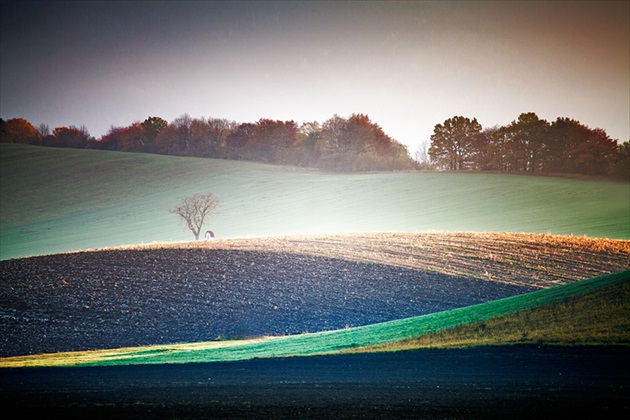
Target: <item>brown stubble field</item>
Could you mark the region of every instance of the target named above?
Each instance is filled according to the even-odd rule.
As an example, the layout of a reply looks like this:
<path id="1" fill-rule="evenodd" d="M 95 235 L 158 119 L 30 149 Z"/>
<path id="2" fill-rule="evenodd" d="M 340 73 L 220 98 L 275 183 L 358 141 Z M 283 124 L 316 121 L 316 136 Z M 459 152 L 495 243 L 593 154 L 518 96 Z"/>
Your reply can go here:
<path id="1" fill-rule="evenodd" d="M 600 238 L 523 233 L 466 233 L 434 232 L 430 233 L 375 233 L 224 239 L 208 241 L 151 244 L 126 247 L 130 249 L 177 248 L 202 248 L 293 253 L 343 259 L 354 261 L 383 264 L 410 269 L 432 271 L 457 276 L 470 277 L 503 283 L 542 288 L 560 285 L 605 274 L 630 269 L 630 240 L 615 240 Z"/>

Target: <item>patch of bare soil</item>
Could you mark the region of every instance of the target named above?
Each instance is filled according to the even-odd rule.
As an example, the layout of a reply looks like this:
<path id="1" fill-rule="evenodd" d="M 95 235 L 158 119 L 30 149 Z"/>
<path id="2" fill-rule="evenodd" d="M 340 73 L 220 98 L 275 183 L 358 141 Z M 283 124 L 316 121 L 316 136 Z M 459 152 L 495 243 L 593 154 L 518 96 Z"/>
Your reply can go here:
<path id="1" fill-rule="evenodd" d="M 294 253 L 202 248 L 164 248 L 148 250 L 118 250 L 67 254 L 3 261 L 0 266 L 3 281 L 0 290 L 0 356 L 5 356 L 209 340 L 292 334 L 353 327 L 452 309 L 527 292 L 533 288 L 385 265 Z"/>

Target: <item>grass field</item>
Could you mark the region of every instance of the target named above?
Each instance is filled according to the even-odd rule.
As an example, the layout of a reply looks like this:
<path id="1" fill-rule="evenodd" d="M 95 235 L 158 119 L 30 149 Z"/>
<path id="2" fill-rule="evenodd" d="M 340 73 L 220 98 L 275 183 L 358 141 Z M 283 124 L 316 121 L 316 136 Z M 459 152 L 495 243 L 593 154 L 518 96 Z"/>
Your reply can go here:
<path id="1" fill-rule="evenodd" d="M 630 239 L 630 189 L 628 184 L 512 175 L 431 173 L 332 174 L 252 163 L 85 150 L 57 149 L 0 143 L 0 259 L 159 241 L 189 241 L 193 235 L 179 226 L 177 218 L 166 210 L 177 204 L 179 197 L 210 191 L 219 196 L 223 204 L 222 214 L 212 221 L 210 228 L 221 238 L 356 232 L 419 232 L 423 231 L 532 232 L 624 239 Z"/>
<path id="2" fill-rule="evenodd" d="M 46 355 L 23 356 L 0 359 L 0 367 L 12 367 L 153 364 L 229 361 L 273 357 L 300 356 L 355 351 L 382 351 L 432 347 L 446 347 L 482 344 L 585 344 L 629 345 L 628 327 L 630 270 L 486 303 L 433 314 L 348 329 L 279 337 L 266 337 L 248 340 L 171 345 L 84 352 L 61 353 Z M 531 330 L 519 330 L 524 325 L 541 325 L 549 321 L 546 316 L 564 315 L 553 330 L 545 329 L 546 335 L 530 334 Z M 608 341 L 602 342 L 602 325 L 613 331 L 604 335 Z M 486 336 L 486 340 L 479 340 L 479 334 Z M 579 323 L 578 328 L 566 328 Z"/>

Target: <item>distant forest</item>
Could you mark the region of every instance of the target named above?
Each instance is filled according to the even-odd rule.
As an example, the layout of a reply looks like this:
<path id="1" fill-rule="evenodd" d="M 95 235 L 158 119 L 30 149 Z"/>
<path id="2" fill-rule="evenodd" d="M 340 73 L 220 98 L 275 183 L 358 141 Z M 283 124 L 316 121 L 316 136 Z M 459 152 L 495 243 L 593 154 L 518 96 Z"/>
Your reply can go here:
<path id="1" fill-rule="evenodd" d="M 354 114 L 347 118 L 334 116 L 323 123 L 311 122 L 300 125 L 293 121 L 262 119 L 254 123 L 242 123 L 220 118 L 193 118 L 185 114 L 170 122 L 158 117 L 149 117 L 125 127 L 113 127 L 100 138 L 91 137 L 86 127 L 58 127 L 51 131 L 47 125 L 41 123 L 37 128 L 23 118 L 0 120 L 0 141 L 55 147 L 79 148 L 253 161 L 282 165 L 291 165 L 343 172 L 414 170 L 489 171 L 597 176 L 626 181 L 630 180 L 630 142 L 619 144 L 600 129 L 592 129 L 572 119 L 560 118 L 550 123 L 541 119 L 534 113 L 524 113 L 509 125 L 484 128 L 474 119 L 456 116 L 436 125 L 431 139 L 419 147 L 412 158 L 405 146 L 390 137 L 365 114 Z"/>

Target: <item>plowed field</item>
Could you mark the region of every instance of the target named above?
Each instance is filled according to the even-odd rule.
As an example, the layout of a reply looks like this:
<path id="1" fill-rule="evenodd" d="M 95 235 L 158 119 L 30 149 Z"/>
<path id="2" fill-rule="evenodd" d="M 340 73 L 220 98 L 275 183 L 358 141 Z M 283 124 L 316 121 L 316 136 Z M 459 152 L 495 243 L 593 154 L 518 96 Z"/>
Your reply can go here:
<path id="1" fill-rule="evenodd" d="M 363 325 L 457 308 L 628 268 L 630 259 L 630 242 L 536 235 L 482 234 L 371 234 L 231 240 L 169 244 L 65 254 L 1 261 L 0 314 L 0 356 L 209 340 L 311 332 Z"/>

